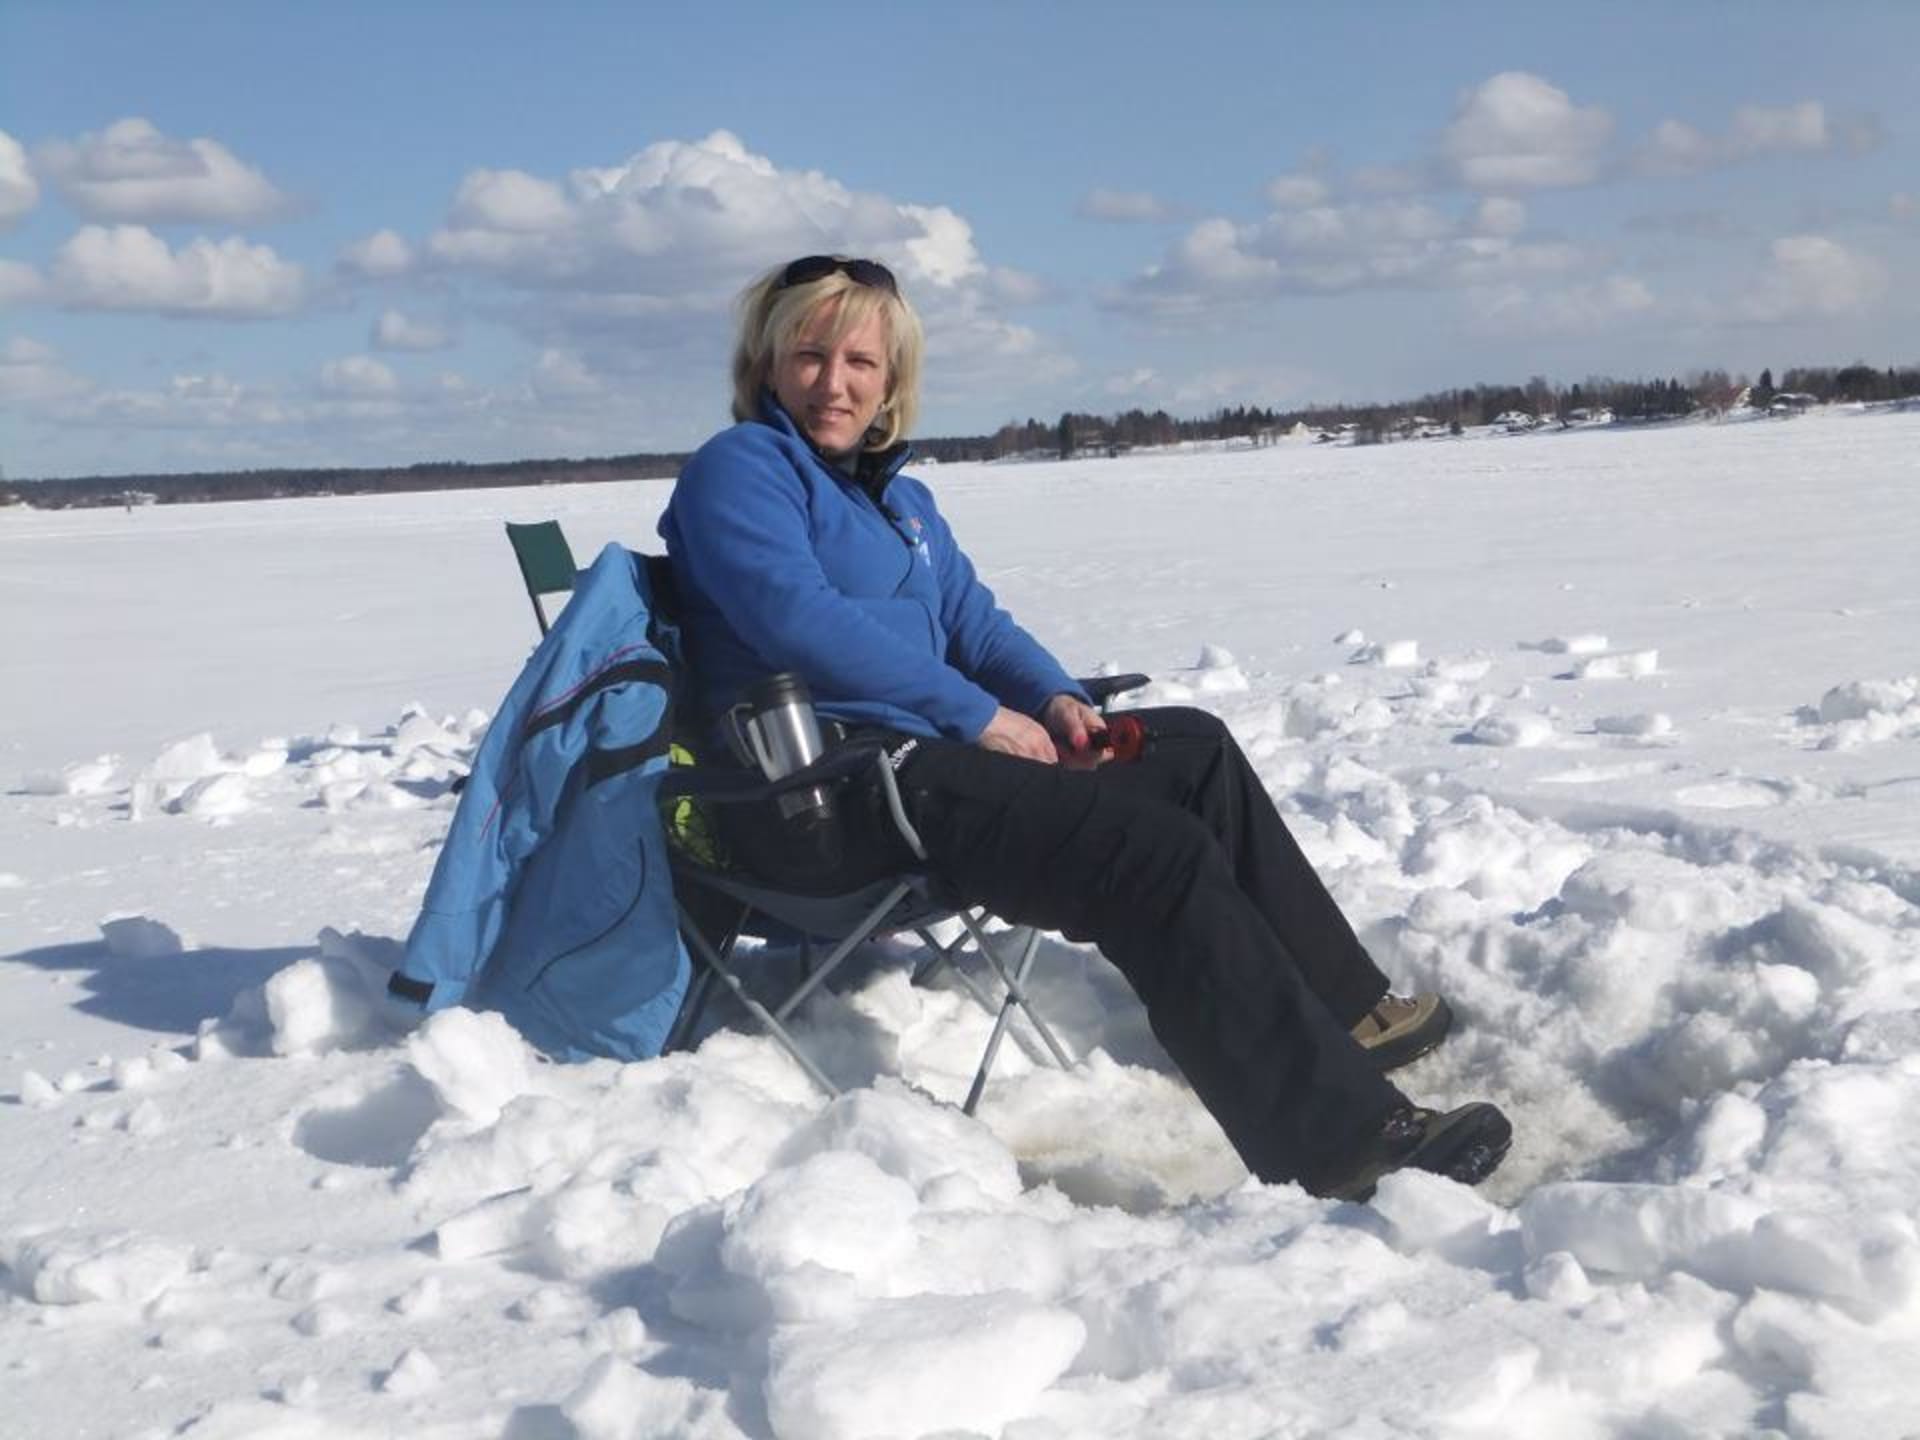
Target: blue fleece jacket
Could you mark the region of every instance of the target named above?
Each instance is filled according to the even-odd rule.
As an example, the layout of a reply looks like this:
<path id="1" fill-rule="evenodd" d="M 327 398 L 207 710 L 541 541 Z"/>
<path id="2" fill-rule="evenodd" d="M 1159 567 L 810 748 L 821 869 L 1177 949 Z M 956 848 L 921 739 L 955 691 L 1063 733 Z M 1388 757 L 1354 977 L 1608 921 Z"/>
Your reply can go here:
<path id="1" fill-rule="evenodd" d="M 707 441 L 682 471 L 659 527 L 681 591 L 683 640 L 706 713 L 717 718 L 753 683 L 781 670 L 796 671 L 810 687 L 818 713 L 845 721 L 967 741 L 977 739 L 999 705 L 1035 715 L 1055 693 L 1083 693 L 1055 659 L 997 605 L 943 520 L 926 485 L 898 473 L 907 453 L 894 457 L 877 501 L 860 483 L 820 457 L 783 409 L 768 396 L 761 421 L 738 424 Z"/>

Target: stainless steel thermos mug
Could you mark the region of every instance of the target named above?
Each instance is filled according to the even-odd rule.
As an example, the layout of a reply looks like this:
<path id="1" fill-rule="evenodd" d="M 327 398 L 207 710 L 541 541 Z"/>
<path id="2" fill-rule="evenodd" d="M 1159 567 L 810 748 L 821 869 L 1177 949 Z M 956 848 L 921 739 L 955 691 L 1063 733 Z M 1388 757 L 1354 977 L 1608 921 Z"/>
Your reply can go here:
<path id="1" fill-rule="evenodd" d="M 757 767 L 768 780 L 779 780 L 820 758 L 824 748 L 809 692 L 798 674 L 782 671 L 754 685 L 728 714 L 742 760 Z M 831 797 L 825 787 L 812 787 L 786 793 L 777 799 L 782 816 L 790 820 L 809 813 L 822 821 L 831 817 Z"/>

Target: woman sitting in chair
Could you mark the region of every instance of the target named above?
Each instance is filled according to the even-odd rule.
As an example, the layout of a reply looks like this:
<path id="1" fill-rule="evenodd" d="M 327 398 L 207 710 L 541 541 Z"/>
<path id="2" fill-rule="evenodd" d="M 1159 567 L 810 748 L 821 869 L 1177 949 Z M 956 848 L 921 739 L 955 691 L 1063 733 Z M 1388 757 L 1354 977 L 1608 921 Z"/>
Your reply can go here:
<path id="1" fill-rule="evenodd" d="M 681 594 L 683 637 L 701 703 L 718 716 L 769 673 L 794 671 L 806 682 L 821 716 L 849 731 L 881 734 L 932 869 L 959 894 L 1007 919 L 1095 942 L 1141 997 L 1154 1032 L 1256 1177 L 1337 1197 L 1365 1197 L 1380 1174 L 1408 1165 L 1478 1183 L 1503 1159 L 1512 1131 L 1501 1111 L 1483 1102 L 1442 1113 L 1412 1105 L 1382 1074 L 1439 1044 L 1452 1017 L 1438 996 L 1395 996 L 1311 868 L 1233 738 L 1211 714 L 1182 708 L 1134 711 L 1153 740 L 1137 761 L 1107 764 L 1106 721 L 1052 655 L 997 607 L 921 482 L 901 474 L 919 393 L 922 327 L 890 271 L 875 261 L 820 255 L 776 268 L 743 292 L 733 364 L 733 426 L 706 442 L 682 472 L 660 527 Z M 856 827 L 848 865 L 869 872 L 910 864 L 903 846 Z"/>

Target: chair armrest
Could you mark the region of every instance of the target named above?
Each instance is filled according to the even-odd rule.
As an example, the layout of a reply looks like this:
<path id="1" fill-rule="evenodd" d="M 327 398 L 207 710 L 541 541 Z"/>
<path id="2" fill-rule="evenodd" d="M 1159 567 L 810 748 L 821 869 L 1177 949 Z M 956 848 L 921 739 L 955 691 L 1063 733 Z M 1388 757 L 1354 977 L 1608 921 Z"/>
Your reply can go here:
<path id="1" fill-rule="evenodd" d="M 780 779 L 771 781 L 752 770 L 732 766 L 702 765 L 672 770 L 663 778 L 659 792 L 661 799 L 696 798 L 706 803 L 735 804 L 763 801 L 797 790 L 840 783 L 870 769 L 883 749 L 877 738 L 843 741 L 811 764 Z"/>
<path id="2" fill-rule="evenodd" d="M 1104 710 L 1113 697 L 1142 687 L 1150 683 L 1151 676 L 1138 672 L 1116 675 L 1077 678 L 1077 682 L 1089 696 L 1095 705 Z"/>

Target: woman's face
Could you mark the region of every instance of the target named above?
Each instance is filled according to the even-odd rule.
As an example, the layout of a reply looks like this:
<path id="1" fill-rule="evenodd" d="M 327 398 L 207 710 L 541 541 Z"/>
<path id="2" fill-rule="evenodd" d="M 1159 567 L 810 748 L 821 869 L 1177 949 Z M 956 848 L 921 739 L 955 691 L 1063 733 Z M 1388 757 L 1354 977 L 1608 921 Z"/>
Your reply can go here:
<path id="1" fill-rule="evenodd" d="M 801 329 L 786 354 L 776 362 L 771 385 L 781 404 L 822 452 L 836 454 L 852 450 L 862 442 L 887 394 L 889 378 L 887 339 L 882 315 L 877 312 L 836 341 L 829 338 L 839 303 L 838 298 L 818 309 Z"/>

